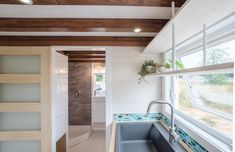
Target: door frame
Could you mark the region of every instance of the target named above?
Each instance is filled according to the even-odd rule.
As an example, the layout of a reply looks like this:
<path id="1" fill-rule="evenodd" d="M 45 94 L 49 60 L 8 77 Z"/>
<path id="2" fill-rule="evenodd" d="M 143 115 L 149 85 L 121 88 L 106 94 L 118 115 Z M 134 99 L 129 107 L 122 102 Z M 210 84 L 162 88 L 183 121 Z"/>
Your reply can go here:
<path id="1" fill-rule="evenodd" d="M 106 82 L 105 80 L 106 86 L 106 97 L 105 101 L 106 121 L 106 151 L 108 151 L 109 147 L 109 141 L 111 134 L 111 129 L 113 117 L 112 116 L 112 81 L 111 77 L 112 73 L 111 63 L 112 63 L 111 53 L 112 50 L 110 46 L 53 46 L 51 47 L 52 51 L 62 51 L 66 50 L 73 51 L 85 51 L 89 50 L 94 51 L 104 51 L 105 49 L 105 67 L 106 73 L 105 71 Z"/>

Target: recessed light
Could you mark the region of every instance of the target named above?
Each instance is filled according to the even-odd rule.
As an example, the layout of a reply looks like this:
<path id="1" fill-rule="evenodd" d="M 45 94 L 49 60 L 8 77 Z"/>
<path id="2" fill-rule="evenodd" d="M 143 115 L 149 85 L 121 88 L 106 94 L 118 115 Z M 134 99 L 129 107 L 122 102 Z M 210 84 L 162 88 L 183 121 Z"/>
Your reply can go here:
<path id="1" fill-rule="evenodd" d="M 21 2 L 28 5 L 32 5 L 33 4 L 33 0 L 18 0 Z"/>
<path id="2" fill-rule="evenodd" d="M 135 27 L 134 32 L 138 33 L 142 31 L 142 29 L 140 28 L 136 28 Z"/>

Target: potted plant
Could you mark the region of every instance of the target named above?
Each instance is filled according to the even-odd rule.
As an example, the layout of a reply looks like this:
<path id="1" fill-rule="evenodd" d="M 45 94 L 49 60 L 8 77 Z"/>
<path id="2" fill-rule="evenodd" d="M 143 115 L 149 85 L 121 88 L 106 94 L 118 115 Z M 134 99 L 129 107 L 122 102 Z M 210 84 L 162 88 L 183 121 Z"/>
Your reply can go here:
<path id="1" fill-rule="evenodd" d="M 173 63 L 173 61 L 172 60 L 168 60 L 168 62 L 162 65 L 159 65 L 158 63 L 158 72 L 162 73 L 163 72 L 171 70 Z M 178 60 L 175 62 L 177 68 L 181 70 L 184 69 L 184 63 L 183 65 L 182 61 Z"/>
<path id="2" fill-rule="evenodd" d="M 158 64 L 158 72 L 163 73 L 161 72 L 169 71 L 171 68 L 172 67 L 170 63 L 166 63 L 162 65 Z"/>
<path id="3" fill-rule="evenodd" d="M 184 64 L 181 62 L 183 61 L 177 60 L 176 63 L 177 68 L 181 70 L 185 69 L 184 68 Z"/>
<path id="4" fill-rule="evenodd" d="M 142 83 L 140 82 L 145 81 L 145 77 L 147 74 L 156 73 L 157 69 L 157 65 L 156 62 L 155 64 L 153 60 L 145 60 L 145 61 L 142 65 L 140 72 L 139 70 L 139 75 L 141 76 L 138 80 L 140 81 L 137 83 Z"/>

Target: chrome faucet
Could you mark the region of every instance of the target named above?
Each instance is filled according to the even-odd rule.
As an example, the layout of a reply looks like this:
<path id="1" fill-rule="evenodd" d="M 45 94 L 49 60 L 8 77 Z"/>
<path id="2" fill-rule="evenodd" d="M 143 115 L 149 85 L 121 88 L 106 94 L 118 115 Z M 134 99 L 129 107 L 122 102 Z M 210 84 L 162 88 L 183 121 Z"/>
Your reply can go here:
<path id="1" fill-rule="evenodd" d="M 152 106 L 152 105 L 157 104 L 165 104 L 170 106 L 171 110 L 171 123 L 169 129 L 169 142 L 172 143 L 179 140 L 179 137 L 175 131 L 174 122 L 174 108 L 172 104 L 168 102 L 163 102 L 155 100 L 153 101 L 151 101 L 148 106 L 147 113 L 149 113 Z"/>

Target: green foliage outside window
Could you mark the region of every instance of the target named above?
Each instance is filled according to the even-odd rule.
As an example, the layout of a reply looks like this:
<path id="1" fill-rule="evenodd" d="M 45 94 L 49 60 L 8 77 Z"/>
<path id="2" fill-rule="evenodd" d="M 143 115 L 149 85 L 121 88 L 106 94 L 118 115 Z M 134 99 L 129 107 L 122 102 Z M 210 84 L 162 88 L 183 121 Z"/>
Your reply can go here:
<path id="1" fill-rule="evenodd" d="M 103 79 L 103 75 L 96 75 L 96 81 L 100 82 L 103 81 L 104 77 Z"/>
<path id="2" fill-rule="evenodd" d="M 218 49 L 208 50 L 207 57 L 207 65 L 212 65 L 222 63 L 227 61 L 230 60 L 231 57 L 229 53 L 226 52 L 226 48 L 224 49 Z M 210 74 L 212 75 L 208 75 L 204 76 L 206 80 L 207 83 L 215 85 L 222 85 L 227 83 L 229 78 L 230 77 L 231 77 L 230 75 L 226 74 Z"/>

